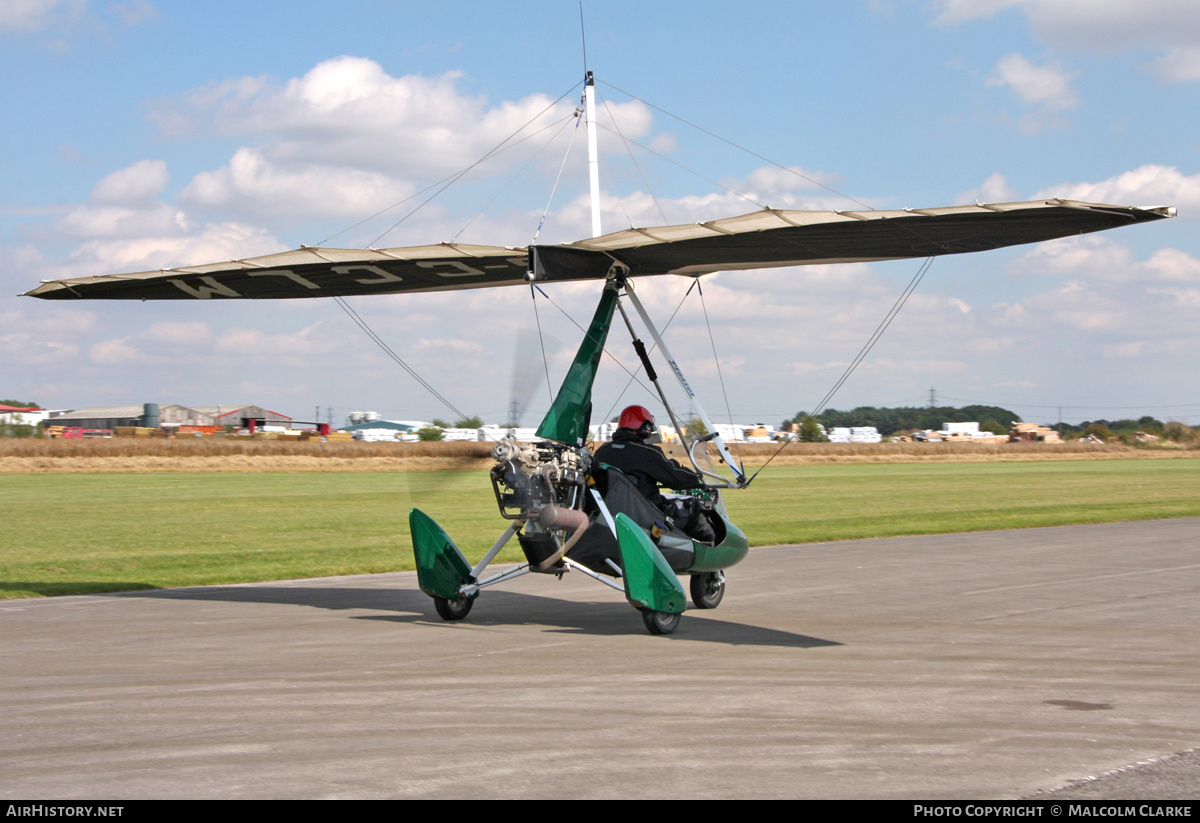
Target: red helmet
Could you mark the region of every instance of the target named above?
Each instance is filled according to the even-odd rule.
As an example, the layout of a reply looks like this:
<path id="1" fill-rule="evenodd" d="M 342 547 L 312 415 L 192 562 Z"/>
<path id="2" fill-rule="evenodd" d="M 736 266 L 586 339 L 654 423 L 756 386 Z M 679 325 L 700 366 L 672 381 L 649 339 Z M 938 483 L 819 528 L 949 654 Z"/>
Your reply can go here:
<path id="1" fill-rule="evenodd" d="M 639 405 L 632 405 L 623 410 L 618 421 L 618 426 L 635 430 L 641 439 L 647 438 L 657 430 L 654 417 L 648 409 Z"/>

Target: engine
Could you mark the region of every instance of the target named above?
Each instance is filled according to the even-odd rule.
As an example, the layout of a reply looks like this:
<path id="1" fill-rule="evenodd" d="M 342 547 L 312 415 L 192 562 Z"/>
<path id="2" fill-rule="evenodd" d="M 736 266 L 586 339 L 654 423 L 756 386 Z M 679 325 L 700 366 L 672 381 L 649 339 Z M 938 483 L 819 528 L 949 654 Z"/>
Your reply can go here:
<path id="1" fill-rule="evenodd" d="M 535 520 L 544 507 L 554 506 L 570 509 L 581 509 L 586 485 L 586 478 L 591 465 L 591 454 L 585 448 L 550 442 L 529 444 L 517 443 L 513 438 L 505 437 L 493 448 L 492 455 L 497 462 L 490 474 L 501 514 L 505 519 Z"/>
<path id="2" fill-rule="evenodd" d="M 501 515 L 506 519 L 523 521 L 517 536 L 532 571 L 560 574 L 564 571 L 563 556 L 588 527 L 588 518 L 582 510 L 591 455 L 586 449 L 553 442 L 522 444 L 505 437 L 493 449 L 492 454 L 497 462 L 490 474 Z"/>

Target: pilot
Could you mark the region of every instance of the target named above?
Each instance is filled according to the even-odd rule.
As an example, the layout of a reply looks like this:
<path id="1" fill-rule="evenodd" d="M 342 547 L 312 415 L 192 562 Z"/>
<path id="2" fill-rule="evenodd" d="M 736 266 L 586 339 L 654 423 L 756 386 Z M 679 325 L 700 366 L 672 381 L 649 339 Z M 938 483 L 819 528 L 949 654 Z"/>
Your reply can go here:
<path id="1" fill-rule="evenodd" d="M 716 532 L 699 500 L 692 498 L 681 500 L 668 500 L 660 493 L 660 487 L 678 490 L 696 489 L 703 486 L 703 479 L 697 472 L 684 468 L 677 461 L 667 458 L 660 448 L 649 443 L 658 430 L 653 416 L 644 406 L 634 405 L 623 409 L 611 441 L 599 447 L 595 454 L 596 461 L 617 468 L 635 484 L 639 492 L 654 504 L 662 512 L 673 519 L 688 535 L 701 542 L 713 543 Z"/>

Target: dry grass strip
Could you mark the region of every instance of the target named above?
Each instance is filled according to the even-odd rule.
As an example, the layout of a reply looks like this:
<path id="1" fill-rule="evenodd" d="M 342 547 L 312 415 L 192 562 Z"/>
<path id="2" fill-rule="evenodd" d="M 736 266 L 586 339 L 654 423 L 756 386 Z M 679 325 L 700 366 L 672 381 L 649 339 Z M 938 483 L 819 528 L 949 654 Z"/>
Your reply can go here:
<path id="1" fill-rule="evenodd" d="M 405 443 L 299 442 L 204 439 L 150 439 L 118 438 L 107 440 L 0 439 L 0 473 L 152 473 L 156 472 L 237 473 L 278 472 L 377 472 L 487 469 L 491 466 L 490 443 L 454 442 Z M 779 465 L 844 463 L 961 462 L 1134 458 L 1177 458 L 1200 457 L 1200 450 L 1164 447 L 1135 448 L 1122 445 L 1013 443 L 1007 444 L 933 443 L 835 444 L 829 443 L 791 443 L 772 463 Z M 732 453 L 751 467 L 763 464 L 779 447 L 773 444 L 734 444 Z"/>

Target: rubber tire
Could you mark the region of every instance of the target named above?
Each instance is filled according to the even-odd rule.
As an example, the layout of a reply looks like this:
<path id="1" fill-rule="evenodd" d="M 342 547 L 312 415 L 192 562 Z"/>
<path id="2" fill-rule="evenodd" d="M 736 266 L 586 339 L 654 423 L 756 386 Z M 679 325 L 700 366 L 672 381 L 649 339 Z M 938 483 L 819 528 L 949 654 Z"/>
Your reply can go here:
<path id="1" fill-rule="evenodd" d="M 643 621 L 648 631 L 654 635 L 668 635 L 674 632 L 678 626 L 681 618 L 681 614 L 671 614 L 644 609 L 641 612 Z"/>
<path id="2" fill-rule="evenodd" d="M 725 592 L 725 580 L 722 572 L 707 572 L 699 574 L 692 575 L 690 581 L 690 592 L 693 603 L 697 609 L 714 609 L 719 605 Z"/>
<path id="3" fill-rule="evenodd" d="M 445 598 L 434 596 L 433 598 L 436 611 L 443 620 L 450 621 L 459 621 L 465 619 L 471 611 L 475 598 L 470 598 L 451 601 Z"/>

